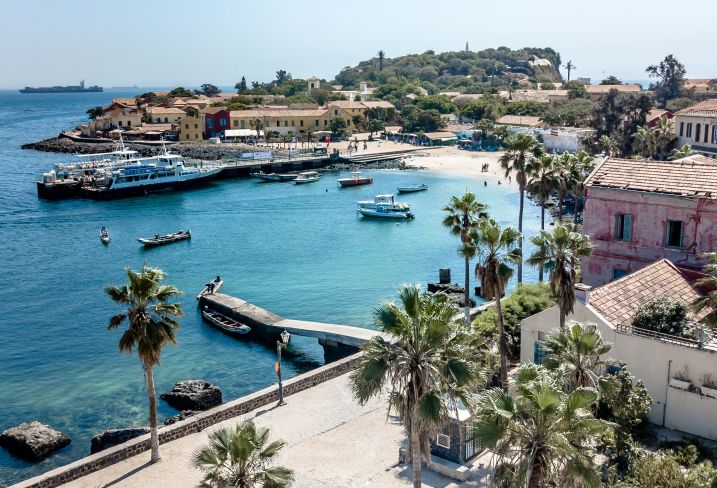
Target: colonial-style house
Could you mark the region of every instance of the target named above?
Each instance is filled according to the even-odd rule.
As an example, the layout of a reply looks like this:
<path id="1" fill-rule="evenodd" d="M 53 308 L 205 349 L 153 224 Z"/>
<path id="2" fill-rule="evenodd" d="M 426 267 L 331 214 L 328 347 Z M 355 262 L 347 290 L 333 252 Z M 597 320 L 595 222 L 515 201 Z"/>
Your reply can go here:
<path id="1" fill-rule="evenodd" d="M 200 116 L 204 122 L 204 135 L 206 139 L 217 137 L 222 137 L 225 130 L 230 129 L 230 112 L 224 107 L 206 107 L 200 111 Z"/>
<path id="2" fill-rule="evenodd" d="M 709 99 L 696 104 L 677 112 L 674 118 L 678 147 L 688 143 L 695 152 L 715 158 L 717 158 L 717 99 Z"/>

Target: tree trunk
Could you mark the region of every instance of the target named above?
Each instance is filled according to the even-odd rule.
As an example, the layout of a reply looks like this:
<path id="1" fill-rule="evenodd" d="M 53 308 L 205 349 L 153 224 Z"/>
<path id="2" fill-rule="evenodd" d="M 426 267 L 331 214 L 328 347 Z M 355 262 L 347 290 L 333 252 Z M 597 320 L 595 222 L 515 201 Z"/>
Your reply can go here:
<path id="1" fill-rule="evenodd" d="M 573 221 L 574 225 L 577 225 L 578 223 L 578 205 L 580 197 L 576 194 L 575 197 L 574 212 L 574 216 Z"/>
<path id="2" fill-rule="evenodd" d="M 522 279 L 523 257 L 522 253 L 523 249 L 523 237 L 522 233 L 523 225 L 524 199 L 525 188 L 523 184 L 520 187 L 519 218 L 518 228 L 520 235 L 518 243 L 520 252 L 520 260 L 518 264 L 518 274 L 517 276 L 518 284 L 522 283 Z"/>
<path id="3" fill-rule="evenodd" d="M 542 205 L 541 203 L 541 230 L 544 230 L 545 222 L 545 203 L 544 201 Z M 541 263 L 539 267 L 539 282 L 543 283 L 544 277 L 544 265 Z"/>
<path id="4" fill-rule="evenodd" d="M 465 264 L 464 297 L 464 312 L 465 316 L 464 319 L 465 325 L 470 325 L 470 292 L 469 288 L 470 284 L 470 267 L 469 258 L 465 257 Z"/>
<path id="5" fill-rule="evenodd" d="M 422 488 L 422 478 L 421 465 L 422 459 L 420 447 L 419 435 L 414 426 L 412 426 L 410 437 L 411 451 L 413 474 L 413 484 L 414 488 Z"/>
<path id="6" fill-rule="evenodd" d="M 563 311 L 562 307 L 559 306 L 559 322 L 560 328 L 562 331 L 565 327 L 566 316 L 564 311 Z"/>
<path id="7" fill-rule="evenodd" d="M 157 411 L 156 404 L 155 387 L 153 375 L 153 371 L 151 366 L 145 366 L 145 369 L 147 377 L 149 401 L 150 419 L 150 431 L 151 453 L 151 462 L 156 462 L 160 460 L 159 447 L 159 442 L 157 426 Z"/>
<path id="8" fill-rule="evenodd" d="M 496 284 L 497 295 L 494 299 L 496 303 L 497 318 L 496 318 L 499 334 L 499 344 L 500 366 L 500 379 L 501 387 L 506 393 L 508 390 L 507 367 L 507 358 L 508 348 L 504 325 L 500 293 L 500 286 Z"/>

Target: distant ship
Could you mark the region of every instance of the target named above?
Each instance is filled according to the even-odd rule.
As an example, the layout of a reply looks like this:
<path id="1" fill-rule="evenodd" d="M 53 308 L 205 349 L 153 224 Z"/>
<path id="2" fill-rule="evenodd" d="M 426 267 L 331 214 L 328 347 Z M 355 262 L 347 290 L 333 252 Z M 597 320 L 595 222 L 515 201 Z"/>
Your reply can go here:
<path id="1" fill-rule="evenodd" d="M 131 86 L 116 86 L 112 87 L 112 89 L 119 90 L 127 90 L 138 89 L 139 87 L 135 84 Z"/>
<path id="2" fill-rule="evenodd" d="M 83 79 L 79 85 L 63 86 L 41 87 L 27 87 L 19 90 L 22 93 L 65 93 L 88 92 L 103 92 L 103 88 L 99 86 L 95 85 L 89 87 L 85 87 L 85 83 Z"/>

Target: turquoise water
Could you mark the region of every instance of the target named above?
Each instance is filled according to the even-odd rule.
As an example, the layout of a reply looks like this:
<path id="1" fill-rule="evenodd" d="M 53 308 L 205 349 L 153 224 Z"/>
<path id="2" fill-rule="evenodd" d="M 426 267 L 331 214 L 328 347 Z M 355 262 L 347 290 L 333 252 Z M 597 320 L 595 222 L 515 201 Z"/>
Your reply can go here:
<path id="1" fill-rule="evenodd" d="M 205 282 L 219 273 L 225 281 L 225 291 L 291 318 L 370 326 L 371 307 L 394 296 L 400 283 L 436 281 L 439 267 L 452 267 L 453 280 L 462 283 L 463 275 L 456 240 L 441 226 L 442 208 L 452 195 L 470 189 L 491 206 L 492 214 L 504 224 L 514 224 L 517 217 L 517 192 L 477 180 L 421 172 L 367 171 L 375 180 L 375 185 L 345 190 L 336 189 L 335 180 L 341 174 L 325 174 L 318 184 L 298 185 L 240 180 L 221 181 L 195 191 L 105 202 L 78 200 L 52 202 L 37 200 L 34 183 L 38 175 L 66 156 L 19 150 L 21 143 L 53 135 L 84 120 L 85 109 L 126 93 L 35 95 L 0 92 L 0 338 L 0 430 L 37 418 L 72 436 L 72 445 L 34 466 L 15 459 L 0 448 L 0 486 L 26 478 L 89 454 L 89 438 L 103 429 L 147 424 L 147 409 L 141 369 L 136 358 L 117 352 L 119 333 L 106 331 L 107 318 L 118 311 L 101 292 L 104 284 L 124 282 L 123 267 L 141 267 L 143 260 L 168 272 L 168 281 L 187 292 L 181 299 L 186 311 L 176 346 L 168 346 L 156 374 L 158 391 L 164 391 L 180 379 L 203 378 L 220 386 L 227 400 L 273 384 L 274 348 L 230 338 L 202 323 L 193 298 Z M 401 223 L 363 220 L 354 214 L 355 201 L 393 190 L 398 184 L 427 183 L 431 190 L 403 197 L 414 205 L 415 221 Z M 285 374 L 292 376 L 323 364 L 323 352 L 315 340 L 292 338 L 296 355 L 284 365 Z M 140 236 L 189 228 L 192 240 L 144 251 L 135 239 Z M 539 212 L 528 203 L 525 223 L 528 236 L 539 227 Z M 102 224 L 109 228 L 113 241 L 105 248 L 97 236 Z M 160 400 L 160 417 L 176 413 Z M 536 271 L 525 267 L 525 281 L 535 280 Z"/>

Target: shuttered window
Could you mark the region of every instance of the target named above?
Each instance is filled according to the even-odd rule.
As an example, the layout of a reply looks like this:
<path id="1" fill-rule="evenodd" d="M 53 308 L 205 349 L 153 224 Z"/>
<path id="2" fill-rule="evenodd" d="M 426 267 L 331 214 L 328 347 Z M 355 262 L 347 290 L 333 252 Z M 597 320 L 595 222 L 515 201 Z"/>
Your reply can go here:
<path id="1" fill-rule="evenodd" d="M 621 241 L 631 241 L 632 220 L 632 216 L 628 214 L 616 214 L 615 219 L 615 239 Z"/>

